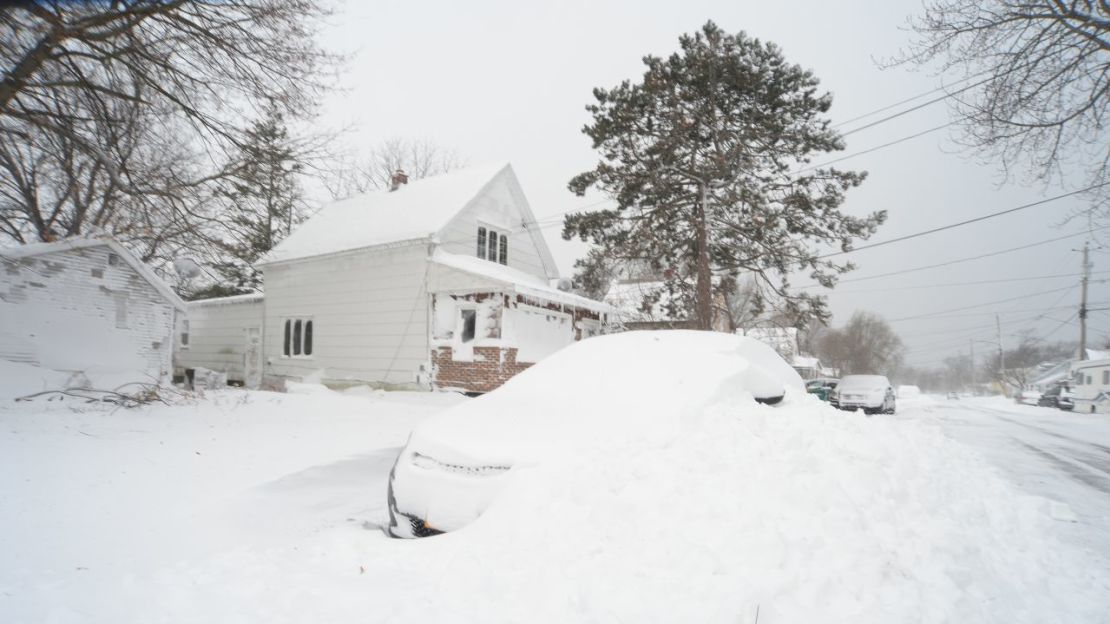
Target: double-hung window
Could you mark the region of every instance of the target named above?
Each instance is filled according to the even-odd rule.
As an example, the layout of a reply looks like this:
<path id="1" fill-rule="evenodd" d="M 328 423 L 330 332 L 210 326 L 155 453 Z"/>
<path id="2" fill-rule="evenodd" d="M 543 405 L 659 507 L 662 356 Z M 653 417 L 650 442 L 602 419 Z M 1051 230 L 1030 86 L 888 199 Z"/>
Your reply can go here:
<path id="1" fill-rule="evenodd" d="M 283 355 L 287 357 L 307 357 L 313 355 L 313 320 L 309 318 L 294 318 L 285 320 L 284 329 Z"/>
<path id="2" fill-rule="evenodd" d="M 483 226 L 479 226 L 477 240 L 477 257 L 502 264 L 507 264 L 508 246 L 508 238 L 506 233 L 494 229 Z"/>

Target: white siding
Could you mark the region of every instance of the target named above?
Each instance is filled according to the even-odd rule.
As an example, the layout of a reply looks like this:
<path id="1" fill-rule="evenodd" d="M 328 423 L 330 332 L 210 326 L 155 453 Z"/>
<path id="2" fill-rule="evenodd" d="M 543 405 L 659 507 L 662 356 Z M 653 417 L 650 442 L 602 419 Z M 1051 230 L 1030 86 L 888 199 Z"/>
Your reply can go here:
<path id="1" fill-rule="evenodd" d="M 110 248 L 102 245 L 60 251 L 22 258 L 0 259 L 0 358 L 61 370 L 135 373 L 147 381 L 162 379 L 170 371 L 176 310 L 152 285 L 121 258 L 115 265 L 109 263 Z"/>
<path id="2" fill-rule="evenodd" d="M 427 379 L 417 378 L 429 361 L 427 329 L 428 299 L 424 286 L 428 268 L 426 245 L 418 244 L 384 249 L 379 248 L 265 266 L 265 375 L 298 379 L 319 373 L 322 381 L 329 383 L 361 382 L 415 388 L 425 384 Z M 283 354 L 284 321 L 290 318 L 311 318 L 313 322 L 313 354 L 309 357 L 288 357 Z"/>
<path id="3" fill-rule="evenodd" d="M 228 380 L 244 381 L 244 358 L 246 342 L 246 330 L 251 327 L 263 328 L 263 302 L 261 297 L 244 299 L 201 301 L 188 303 L 188 324 L 189 342 L 187 346 L 178 345 L 177 358 L 177 368 L 191 368 L 202 367 L 228 374 Z"/>
<path id="4" fill-rule="evenodd" d="M 536 225 L 531 222 L 532 232 L 524 228 L 525 215 L 530 213 L 523 193 L 513 181 L 509 170 L 500 174 L 463 210 L 450 221 L 440 234 L 441 248 L 448 252 L 472 256 L 477 256 L 477 229 L 480 224 L 509 234 L 508 266 L 515 268 L 546 279 L 557 277 L 557 269 L 538 248 L 535 237 L 542 237 L 542 230 L 535 230 Z"/>

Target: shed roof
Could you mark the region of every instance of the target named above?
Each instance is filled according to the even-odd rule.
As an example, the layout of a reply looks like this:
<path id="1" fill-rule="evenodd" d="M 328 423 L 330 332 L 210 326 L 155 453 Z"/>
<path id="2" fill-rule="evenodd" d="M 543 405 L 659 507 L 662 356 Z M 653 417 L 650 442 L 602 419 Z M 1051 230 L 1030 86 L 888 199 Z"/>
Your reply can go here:
<path id="1" fill-rule="evenodd" d="M 119 256 L 142 277 L 169 303 L 179 310 L 186 311 L 185 302 L 158 276 L 143 262 L 112 237 L 111 236 L 72 237 L 53 242 L 40 243 L 0 248 L 0 258 L 27 258 L 54 253 L 99 246 L 106 246 Z"/>
<path id="2" fill-rule="evenodd" d="M 263 265 L 399 242 L 428 239 L 448 224 L 450 220 L 464 208 L 500 173 L 510 167 L 506 161 L 494 164 L 472 167 L 433 177 L 416 180 L 393 192 L 384 190 L 360 194 L 325 205 L 319 212 L 302 224 L 256 264 Z"/>

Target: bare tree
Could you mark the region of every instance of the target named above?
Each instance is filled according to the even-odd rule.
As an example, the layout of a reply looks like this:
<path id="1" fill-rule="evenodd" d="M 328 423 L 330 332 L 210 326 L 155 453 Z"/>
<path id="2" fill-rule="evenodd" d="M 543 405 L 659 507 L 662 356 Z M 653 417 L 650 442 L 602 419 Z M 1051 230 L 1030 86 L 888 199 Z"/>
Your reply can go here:
<path id="1" fill-rule="evenodd" d="M 903 360 L 904 348 L 901 340 L 886 321 L 877 315 L 857 310 L 843 328 L 826 330 L 822 334 L 818 344 L 817 354 L 822 362 L 840 369 L 841 374 L 891 374 L 898 369 Z"/>
<path id="2" fill-rule="evenodd" d="M 322 177 L 324 185 L 333 198 L 338 199 L 361 193 L 389 188 L 394 173 L 402 169 L 411 181 L 442 174 L 458 168 L 464 164 L 463 159 L 453 150 L 439 146 L 430 139 L 409 139 L 393 137 L 374 147 L 364 159 L 347 153 L 337 157 L 331 171 Z"/>
<path id="3" fill-rule="evenodd" d="M 1057 180 L 1074 168 L 1082 172 L 1093 200 L 1105 206 L 1110 193 L 1110 147 L 1110 6 L 1105 0 L 927 0 L 923 17 L 910 23 L 918 37 L 911 49 L 894 62 L 927 65 L 938 63 L 941 72 L 961 78 L 953 90 L 952 108 L 963 129 L 966 143 L 984 155 L 998 157 L 1007 176 L 1016 168 L 1045 183 Z"/>
<path id="4" fill-rule="evenodd" d="M 228 162 L 226 155 L 244 146 L 248 121 L 269 105 L 293 116 L 310 114 L 337 58 L 318 50 L 313 33 L 326 13 L 314 0 L 140 0 L 88 3 L 46 0 L 19 2 L 0 8 L 0 175 L 0 232 L 20 243 L 105 230 L 116 234 L 148 260 L 175 246 L 192 245 L 197 230 L 219 217 L 211 212 L 209 182 L 227 173 L 211 163 Z"/>

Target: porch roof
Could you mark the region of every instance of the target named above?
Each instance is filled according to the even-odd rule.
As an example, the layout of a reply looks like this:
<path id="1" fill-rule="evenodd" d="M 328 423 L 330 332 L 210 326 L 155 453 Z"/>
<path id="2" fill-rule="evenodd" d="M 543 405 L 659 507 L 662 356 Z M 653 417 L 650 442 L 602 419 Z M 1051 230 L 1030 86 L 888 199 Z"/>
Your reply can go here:
<path id="1" fill-rule="evenodd" d="M 545 279 L 511 267 L 475 257 L 453 254 L 437 249 L 430 259 L 429 291 L 480 290 L 484 288 L 498 287 L 519 294 L 549 301 L 588 309 L 602 313 L 611 313 L 615 310 L 605 303 L 551 287 Z M 452 272 L 461 273 L 470 278 L 462 280 L 452 279 Z"/>

